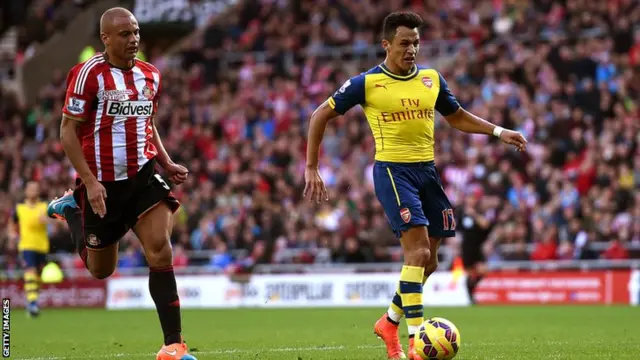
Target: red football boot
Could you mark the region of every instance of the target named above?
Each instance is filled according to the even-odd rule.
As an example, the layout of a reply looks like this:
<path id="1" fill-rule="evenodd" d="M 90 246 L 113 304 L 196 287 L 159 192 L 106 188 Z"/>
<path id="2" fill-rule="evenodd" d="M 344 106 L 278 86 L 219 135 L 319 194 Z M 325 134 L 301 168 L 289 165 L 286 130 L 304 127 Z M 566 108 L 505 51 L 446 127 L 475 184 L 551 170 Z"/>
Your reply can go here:
<path id="1" fill-rule="evenodd" d="M 398 336 L 398 325 L 390 322 L 386 313 L 374 324 L 374 332 L 385 344 L 387 349 L 388 359 L 405 359 L 407 358 L 404 352 Z"/>
<path id="2" fill-rule="evenodd" d="M 188 348 L 186 344 L 183 340 L 181 343 L 176 343 L 168 345 L 163 345 L 157 354 L 156 360 L 196 360 L 196 358 L 188 353 Z"/>

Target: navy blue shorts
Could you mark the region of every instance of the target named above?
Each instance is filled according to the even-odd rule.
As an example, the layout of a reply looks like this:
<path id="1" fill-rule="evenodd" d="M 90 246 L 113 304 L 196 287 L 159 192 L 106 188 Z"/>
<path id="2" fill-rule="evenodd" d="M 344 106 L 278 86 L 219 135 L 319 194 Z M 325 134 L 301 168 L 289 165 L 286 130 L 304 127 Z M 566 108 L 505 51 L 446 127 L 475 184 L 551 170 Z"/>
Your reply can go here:
<path id="1" fill-rule="evenodd" d="M 397 163 L 376 161 L 373 171 L 374 182 L 376 195 L 383 207 L 388 220 L 396 236 L 400 237 L 403 231 L 416 226 L 427 226 L 429 235 L 435 237 L 454 237 L 456 224 L 452 207 L 445 193 L 434 162 L 406 163 Z"/>
<path id="2" fill-rule="evenodd" d="M 46 254 L 36 251 L 25 250 L 21 252 L 21 257 L 23 264 L 24 268 L 34 268 L 41 269 L 46 263 Z"/>

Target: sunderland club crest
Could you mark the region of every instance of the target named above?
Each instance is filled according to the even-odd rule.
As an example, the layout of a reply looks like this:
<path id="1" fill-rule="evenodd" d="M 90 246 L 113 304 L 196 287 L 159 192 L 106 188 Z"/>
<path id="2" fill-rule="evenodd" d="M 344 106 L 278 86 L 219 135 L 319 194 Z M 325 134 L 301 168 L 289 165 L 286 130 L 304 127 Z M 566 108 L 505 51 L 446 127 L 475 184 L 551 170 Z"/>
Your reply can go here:
<path id="1" fill-rule="evenodd" d="M 87 237 L 87 243 L 92 246 L 97 246 L 100 244 L 100 240 L 93 234 L 89 234 Z"/>
<path id="2" fill-rule="evenodd" d="M 155 94 L 153 90 L 152 90 L 147 86 L 145 85 L 142 90 L 142 93 L 143 97 L 149 100 L 152 99 Z"/>

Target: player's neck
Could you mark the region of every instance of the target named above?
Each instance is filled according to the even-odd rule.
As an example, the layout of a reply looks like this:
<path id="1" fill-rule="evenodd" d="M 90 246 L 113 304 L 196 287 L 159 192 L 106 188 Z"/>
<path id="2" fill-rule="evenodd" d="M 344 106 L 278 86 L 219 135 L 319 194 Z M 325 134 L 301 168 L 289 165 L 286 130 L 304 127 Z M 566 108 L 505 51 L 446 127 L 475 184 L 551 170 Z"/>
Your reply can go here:
<path id="1" fill-rule="evenodd" d="M 37 203 L 37 199 L 26 199 L 26 201 L 25 201 L 27 205 L 32 206 L 36 204 Z"/>
<path id="2" fill-rule="evenodd" d="M 414 70 L 416 65 L 413 65 L 410 69 L 406 70 L 401 69 L 390 62 L 388 58 L 384 60 L 383 64 L 386 68 L 390 72 L 395 75 L 404 76 L 411 74 Z"/>
<path id="3" fill-rule="evenodd" d="M 126 60 L 118 59 L 117 57 L 111 56 L 106 50 L 103 55 L 106 62 L 110 64 L 112 66 L 120 69 L 127 70 L 132 68 L 135 64 L 135 59 L 131 60 Z"/>

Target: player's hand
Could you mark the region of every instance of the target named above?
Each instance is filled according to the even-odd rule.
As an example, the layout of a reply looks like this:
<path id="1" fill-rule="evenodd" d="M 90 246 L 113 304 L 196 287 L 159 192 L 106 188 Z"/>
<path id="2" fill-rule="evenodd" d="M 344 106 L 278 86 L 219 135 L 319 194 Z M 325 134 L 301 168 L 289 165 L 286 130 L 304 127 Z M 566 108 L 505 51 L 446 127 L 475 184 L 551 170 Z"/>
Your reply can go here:
<path id="1" fill-rule="evenodd" d="M 524 136 L 520 133 L 512 130 L 504 129 L 500 135 L 500 139 L 505 143 L 516 147 L 518 151 L 525 151 L 526 149 L 527 141 Z"/>
<path id="2" fill-rule="evenodd" d="M 105 200 L 107 197 L 106 189 L 104 187 L 98 180 L 85 184 L 86 188 L 87 194 L 88 199 L 93 212 L 102 218 L 106 215 L 106 205 Z"/>
<path id="3" fill-rule="evenodd" d="M 187 179 L 189 172 L 187 168 L 181 165 L 173 163 L 168 163 L 164 168 L 167 173 L 169 178 L 174 184 L 178 185 L 183 183 Z"/>
<path id="4" fill-rule="evenodd" d="M 323 200 L 328 201 L 329 199 L 327 190 L 318 170 L 313 168 L 307 168 L 305 171 L 305 187 L 303 192 L 303 196 L 309 199 L 310 203 L 312 201 L 319 203 Z"/>

